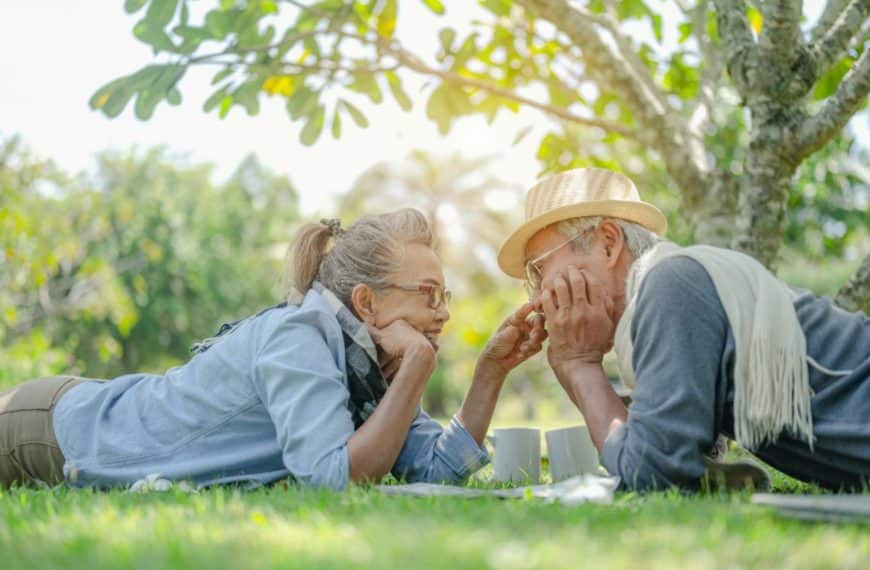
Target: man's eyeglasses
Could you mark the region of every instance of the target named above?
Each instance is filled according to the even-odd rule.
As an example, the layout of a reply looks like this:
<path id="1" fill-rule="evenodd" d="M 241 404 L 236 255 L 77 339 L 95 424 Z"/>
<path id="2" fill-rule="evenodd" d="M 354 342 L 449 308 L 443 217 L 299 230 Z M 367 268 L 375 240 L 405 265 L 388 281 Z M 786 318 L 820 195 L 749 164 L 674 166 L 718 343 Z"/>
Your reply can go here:
<path id="1" fill-rule="evenodd" d="M 541 288 L 542 276 L 541 263 L 549 256 L 557 251 L 585 234 L 580 233 L 574 236 L 564 242 L 553 248 L 526 262 L 525 267 L 525 287 L 530 297 Z"/>
<path id="2" fill-rule="evenodd" d="M 439 285 L 426 283 L 411 285 L 388 284 L 384 287 L 391 288 L 395 288 L 411 292 L 415 292 L 420 294 L 424 294 L 428 296 L 428 306 L 432 309 L 439 309 L 442 305 L 447 308 L 452 297 L 451 291 Z"/>

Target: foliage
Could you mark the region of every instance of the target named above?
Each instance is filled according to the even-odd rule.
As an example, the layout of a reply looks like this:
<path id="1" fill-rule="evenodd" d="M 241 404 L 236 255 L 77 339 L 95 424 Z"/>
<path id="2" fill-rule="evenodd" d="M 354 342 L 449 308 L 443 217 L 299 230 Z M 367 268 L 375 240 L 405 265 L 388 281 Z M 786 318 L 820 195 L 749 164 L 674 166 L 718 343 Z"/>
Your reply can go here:
<path id="1" fill-rule="evenodd" d="M 300 142 L 313 145 L 327 128 L 337 139 L 349 121 L 364 129 L 369 107 L 391 99 L 405 110 L 415 103 L 403 87 L 411 73 L 431 79 L 425 94 L 426 115 L 446 134 L 460 117 L 480 114 L 492 120 L 501 112 L 514 113 L 523 105 L 543 111 L 557 122 L 539 124 L 535 130 L 518 124 L 518 140 L 533 131 L 540 137 L 538 155 L 545 172 L 583 165 L 616 166 L 626 147 L 645 175 L 651 165 L 659 197 L 672 209 L 673 238 L 681 242 L 693 239 L 697 225 L 728 210 L 733 218 L 740 194 L 749 196 L 761 169 L 748 169 L 750 133 L 745 117 L 746 103 L 738 94 L 740 85 L 723 82 L 726 63 L 736 56 L 733 45 L 719 34 L 728 3 L 707 1 L 591 0 L 585 3 L 481 0 L 476 5 L 388 0 L 349 1 L 333 0 L 275 2 L 268 0 L 212 1 L 194 17 L 187 0 L 136 0 L 124 6 L 139 18 L 133 34 L 155 51 L 154 63 L 100 87 L 91 100 L 91 107 L 116 117 L 133 99 L 135 115 L 146 120 L 162 100 L 174 105 L 181 99 L 179 84 L 191 66 L 218 66 L 213 78 L 214 91 L 203 107 L 224 117 L 236 106 L 256 115 L 263 97 L 284 99 L 290 120 L 303 122 Z M 793 206 L 799 210 L 792 218 L 823 210 L 822 237 L 811 231 L 814 253 L 840 251 L 865 216 L 845 199 L 836 208 L 807 199 L 801 186 L 791 189 L 788 203 L 771 205 L 771 216 L 756 216 L 764 238 L 746 239 L 752 228 L 735 237 L 733 221 L 700 236 L 715 243 L 736 237 L 733 243 L 771 265 L 783 231 L 779 209 Z M 778 128 L 785 128 L 837 96 L 837 89 L 862 55 L 861 32 L 839 49 L 830 40 L 823 47 L 838 56 L 812 72 L 807 98 Z M 427 9 L 435 52 L 416 53 L 407 49 L 403 14 Z M 737 14 L 753 42 L 765 32 L 764 17 L 774 8 L 750 2 L 744 14 Z M 825 32 L 821 23 L 799 31 L 802 46 Z M 723 199 L 707 199 L 714 178 L 729 182 Z M 445 13 L 462 9 L 472 22 L 459 28 Z M 776 166 L 789 171 L 780 179 L 760 184 L 786 184 L 797 163 Z M 561 12 L 579 17 L 566 26 L 553 15 Z M 783 230 L 792 244 L 801 240 L 792 225 Z M 786 193 L 768 187 L 780 202 Z M 866 18 L 866 11 L 857 10 L 849 17 Z M 753 131 L 757 145 L 765 137 Z"/>
<path id="2" fill-rule="evenodd" d="M 5 228 L 0 248 L 5 258 L 0 268 L 0 385 L 18 382 L 34 376 L 65 372 L 108 378 L 124 372 L 162 369 L 187 357 L 187 348 L 196 338 L 211 335 L 221 321 L 239 317 L 275 301 L 277 279 L 282 270 L 281 257 L 297 215 L 296 192 L 286 179 L 267 172 L 252 158 L 245 161 L 227 183 L 216 187 L 210 181 L 210 166 L 184 164 L 161 149 L 123 154 L 109 153 L 100 156 L 94 176 L 69 179 L 57 174 L 50 163 L 32 159 L 14 138 L 3 145 L 2 189 L 5 203 L 0 222 Z"/>

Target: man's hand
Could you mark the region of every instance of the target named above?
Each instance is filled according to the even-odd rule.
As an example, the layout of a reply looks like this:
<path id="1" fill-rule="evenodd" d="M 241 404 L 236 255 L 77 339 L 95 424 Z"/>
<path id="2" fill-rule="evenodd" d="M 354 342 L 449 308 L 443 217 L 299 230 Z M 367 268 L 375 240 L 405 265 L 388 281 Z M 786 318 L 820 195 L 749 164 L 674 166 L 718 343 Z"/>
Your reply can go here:
<path id="1" fill-rule="evenodd" d="M 550 283 L 544 283 L 540 299 L 545 315 L 550 341 L 547 354 L 550 365 L 554 370 L 566 364 L 601 364 L 603 356 L 612 348 L 615 326 L 609 315 L 612 302 L 605 293 L 602 284 L 588 273 L 571 266 L 566 272 L 556 276 Z"/>
<path id="2" fill-rule="evenodd" d="M 382 328 L 367 325 L 368 330 L 378 350 L 379 364 L 385 378 L 390 381 L 406 359 L 412 359 L 417 366 L 429 366 L 434 373 L 435 365 L 435 350 L 425 336 L 404 320 L 399 319 Z"/>
<path id="3" fill-rule="evenodd" d="M 517 366 L 541 350 L 543 341 L 547 338 L 547 332 L 544 326 L 544 319 L 542 315 L 538 315 L 528 318 L 534 306 L 530 303 L 526 303 L 504 321 L 488 341 L 483 350 L 478 361 L 477 371 L 482 374 L 491 374 L 495 377 L 502 379 Z"/>

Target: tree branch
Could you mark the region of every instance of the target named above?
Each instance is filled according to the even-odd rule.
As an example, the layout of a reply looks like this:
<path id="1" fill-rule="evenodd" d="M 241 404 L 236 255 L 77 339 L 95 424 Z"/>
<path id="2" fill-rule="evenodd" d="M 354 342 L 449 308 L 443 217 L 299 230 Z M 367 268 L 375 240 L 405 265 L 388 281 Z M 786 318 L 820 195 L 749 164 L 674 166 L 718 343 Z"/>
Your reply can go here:
<path id="1" fill-rule="evenodd" d="M 797 129 L 796 146 L 796 152 L 799 157 L 804 157 L 816 151 L 841 130 L 865 100 L 870 89 L 870 49 L 866 49 L 842 80 L 836 92 L 827 100 L 816 114 L 807 120 Z"/>
<path id="2" fill-rule="evenodd" d="M 851 0 L 823 36 L 813 43 L 811 51 L 815 72 L 815 78 L 819 77 L 833 65 L 845 52 L 851 40 L 862 28 L 870 13 L 870 0 Z"/>
<path id="3" fill-rule="evenodd" d="M 810 33 L 811 42 L 815 43 L 827 33 L 837 20 L 842 12 L 851 0 L 828 0 L 817 23 Z"/>
<path id="4" fill-rule="evenodd" d="M 788 69 L 800 42 L 799 29 L 799 24 L 802 13 L 802 0 L 767 0 L 760 5 L 763 18 L 763 26 L 759 38 L 758 49 L 760 57 L 771 65 L 779 68 Z"/>
<path id="5" fill-rule="evenodd" d="M 746 15 L 746 10 L 744 0 L 713 0 L 716 7 L 718 31 L 724 42 L 728 56 L 726 62 L 729 75 L 740 93 L 745 97 L 750 95 L 754 82 L 755 68 L 753 60 L 757 57 L 757 48 Z"/>
<path id="6" fill-rule="evenodd" d="M 839 291 L 834 299 L 836 304 L 848 311 L 862 311 L 866 313 L 870 313 L 870 254 L 864 258 L 860 266 Z"/>
<path id="7" fill-rule="evenodd" d="M 690 19 L 703 58 L 704 64 L 699 80 L 698 96 L 690 113 L 689 128 L 700 136 L 712 116 L 716 96 L 724 68 L 724 61 L 720 51 L 706 30 L 708 3 L 704 0 L 691 10 L 687 7 L 683 10 Z"/>
<path id="8" fill-rule="evenodd" d="M 512 91 L 484 81 L 463 76 L 454 72 L 436 69 L 423 62 L 420 58 L 404 49 L 397 41 L 379 37 L 371 38 L 338 30 L 331 31 L 341 36 L 352 38 L 383 50 L 407 68 L 422 74 L 438 77 L 451 83 L 484 90 L 494 95 L 526 105 L 575 124 L 598 128 L 630 138 L 639 139 L 640 133 L 621 124 L 612 122 L 579 116 L 562 108 L 551 106 L 517 94 Z M 300 9 L 328 18 L 326 13 L 313 6 L 307 6 L 296 0 L 283 0 Z"/>
<path id="9" fill-rule="evenodd" d="M 514 101 L 539 110 L 569 122 L 576 124 L 603 129 L 608 132 L 613 132 L 636 140 L 640 138 L 640 133 L 619 123 L 580 116 L 568 111 L 563 108 L 551 106 L 520 95 L 508 89 L 475 78 L 467 77 L 451 71 L 440 70 L 430 66 L 413 54 L 400 47 L 395 41 L 384 46 L 385 51 L 405 67 L 418 73 L 437 77 L 452 84 L 479 89 L 500 97 Z"/>
<path id="10" fill-rule="evenodd" d="M 643 79 L 644 74 L 649 75 L 649 70 L 633 66 L 627 58 L 605 41 L 601 34 L 597 19 L 590 19 L 584 11 L 563 0 L 517 0 L 527 10 L 548 21 L 568 36 L 575 45 L 582 51 L 585 74 L 596 83 L 601 90 L 615 93 L 632 113 L 644 131 L 652 133 L 648 144 L 661 154 L 669 173 L 677 183 L 688 206 L 692 207 L 703 200 L 709 168 L 703 146 L 689 132 L 685 119 L 677 114 L 655 89 L 650 89 L 651 79 Z"/>

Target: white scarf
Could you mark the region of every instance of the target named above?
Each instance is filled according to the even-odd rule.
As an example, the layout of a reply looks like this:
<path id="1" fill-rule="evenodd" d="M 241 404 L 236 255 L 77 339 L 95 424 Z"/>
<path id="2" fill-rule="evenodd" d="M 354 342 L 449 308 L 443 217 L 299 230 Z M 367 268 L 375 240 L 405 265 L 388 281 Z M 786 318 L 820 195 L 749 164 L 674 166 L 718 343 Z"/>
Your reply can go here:
<path id="1" fill-rule="evenodd" d="M 711 277 L 733 333 L 735 344 L 734 387 L 735 397 L 734 407 L 735 437 L 741 445 L 751 450 L 766 442 L 773 442 L 784 429 L 806 440 L 812 450 L 813 444 L 813 427 L 810 403 L 812 395 L 807 367 L 806 342 L 793 305 L 791 291 L 756 260 L 739 252 L 703 245 L 682 248 L 670 242 L 661 242 L 640 257 L 631 267 L 626 283 L 627 306 L 617 326 L 614 341 L 622 380 L 630 389 L 635 386 L 632 356 L 631 323 L 636 307 L 637 294 L 644 277 L 654 265 L 672 256 L 686 256 L 700 263 Z M 690 326 L 687 322 L 677 326 Z"/>

